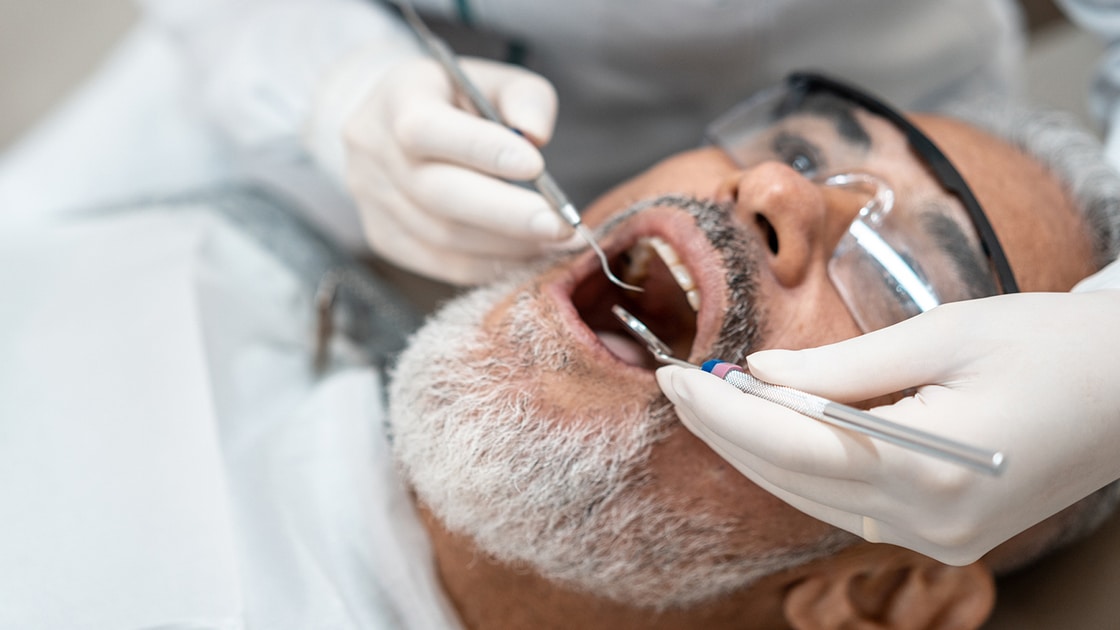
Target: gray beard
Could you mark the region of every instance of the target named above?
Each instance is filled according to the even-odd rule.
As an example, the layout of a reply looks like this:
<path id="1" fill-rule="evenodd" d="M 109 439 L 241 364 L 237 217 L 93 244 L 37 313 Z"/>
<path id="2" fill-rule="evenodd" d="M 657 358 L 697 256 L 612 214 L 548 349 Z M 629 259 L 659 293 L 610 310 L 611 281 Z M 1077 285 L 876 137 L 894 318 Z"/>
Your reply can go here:
<path id="1" fill-rule="evenodd" d="M 744 587 L 763 576 L 829 553 L 841 545 L 841 539 L 821 541 L 809 547 L 748 554 L 729 543 L 740 526 L 694 508 L 684 510 L 659 499 L 649 472 L 649 451 L 677 418 L 666 398 L 656 395 L 647 400 L 621 401 L 610 417 L 593 418 L 574 401 L 570 408 L 543 407 L 532 394 L 541 378 L 565 378 L 571 341 L 552 322 L 527 307 L 524 295 L 511 308 L 505 333 L 515 342 L 498 358 L 481 332 L 481 321 L 494 307 L 540 271 L 539 267 L 470 293 L 448 304 L 416 334 L 396 367 L 390 390 L 390 421 L 394 453 L 403 474 L 425 506 L 451 531 L 464 535 L 497 560 L 574 588 L 637 606 L 659 609 L 685 607 Z M 716 351 L 727 360 L 740 362 L 759 333 L 750 250 L 720 207 L 689 199 L 661 198 L 632 207 L 621 219 L 654 205 L 672 204 L 690 211 L 727 261 L 733 308 L 727 315 Z"/>

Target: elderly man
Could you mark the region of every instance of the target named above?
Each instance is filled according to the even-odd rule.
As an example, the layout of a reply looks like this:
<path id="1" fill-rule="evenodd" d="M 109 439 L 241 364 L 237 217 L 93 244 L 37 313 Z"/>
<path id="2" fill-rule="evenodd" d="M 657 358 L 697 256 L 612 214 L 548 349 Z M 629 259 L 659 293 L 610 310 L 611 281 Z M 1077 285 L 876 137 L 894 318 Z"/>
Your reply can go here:
<path id="1" fill-rule="evenodd" d="M 833 627 L 878 622 L 888 627 L 977 627 L 993 604 L 990 572 L 1018 567 L 1112 509 L 1114 491 L 1108 489 L 1003 545 L 978 564 L 950 568 L 894 546 L 867 544 L 795 511 L 750 483 L 681 426 L 654 382 L 651 359 L 623 333 L 608 309 L 617 302 L 639 316 L 681 355 L 697 363 L 715 355 L 738 362 L 750 350 L 817 346 L 902 320 L 929 297 L 944 302 L 990 295 L 1015 285 L 1025 291 L 1064 291 L 1108 260 L 1117 204 L 1114 176 L 1090 166 L 1073 180 L 1068 167 L 1093 155 L 1083 139 L 1048 120 L 1009 110 L 990 113 L 1021 140 L 1023 149 L 959 120 L 915 114 L 916 128 L 869 97 L 820 77 L 803 76 L 750 101 L 713 126 L 714 146 L 675 156 L 613 190 L 586 211 L 620 275 L 645 287 L 639 294 L 609 285 L 588 253 L 522 273 L 451 303 L 418 334 L 403 357 L 392 390 L 390 414 L 395 453 L 422 509 L 446 590 L 467 627 L 685 628 L 690 627 Z M 970 191 L 928 142 L 938 145 L 971 187 Z M 892 269 L 881 246 L 888 245 L 907 269 Z M 1070 154 L 1029 155 L 1044 145 Z"/>
<path id="2" fill-rule="evenodd" d="M 1014 539 L 977 564 L 951 568 L 895 546 L 868 544 L 800 513 L 750 483 L 680 426 L 655 384 L 649 360 L 608 314 L 611 304 L 621 303 L 651 325 L 683 357 L 740 360 L 748 350 L 821 344 L 906 316 L 918 290 L 900 271 L 868 276 L 873 253 L 847 237 L 861 221 L 945 302 L 990 294 L 1016 282 L 1024 290 L 1065 290 L 1115 252 L 1116 175 L 1097 169 L 1093 142 L 1043 117 L 993 114 L 1023 140 L 1026 151 L 956 119 L 912 117 L 967 179 L 976 200 L 902 118 L 846 87 L 815 78 L 803 94 L 787 84 L 748 103 L 713 127 L 714 146 L 675 156 L 616 188 L 586 211 L 619 273 L 646 290 L 627 294 L 606 282 L 590 252 L 566 254 L 449 302 L 413 339 L 397 365 L 385 419 L 378 374 L 357 359 L 393 355 L 411 319 L 375 281 L 296 221 L 274 198 L 240 190 L 153 204 L 2 236 L 0 282 L 16 300 L 0 312 L 6 360 L 0 380 L 1 460 L 10 474 L 0 475 L 0 592 L 12 594 L 0 609 L 0 626 L 50 628 L 192 626 L 281 628 L 830 627 L 864 621 L 888 627 L 977 627 L 993 605 L 992 573 L 1019 566 L 1094 526 L 1112 508 L 1112 492 L 1102 492 Z M 334 305 L 337 317 L 314 319 Z"/>

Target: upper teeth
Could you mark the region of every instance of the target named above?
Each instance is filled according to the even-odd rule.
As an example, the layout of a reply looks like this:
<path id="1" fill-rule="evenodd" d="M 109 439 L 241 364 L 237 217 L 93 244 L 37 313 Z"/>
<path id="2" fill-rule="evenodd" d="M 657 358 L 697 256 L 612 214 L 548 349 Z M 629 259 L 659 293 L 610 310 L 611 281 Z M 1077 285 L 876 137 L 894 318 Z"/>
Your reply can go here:
<path id="1" fill-rule="evenodd" d="M 658 236 L 641 237 L 629 251 L 630 263 L 625 273 L 627 282 L 639 282 L 647 276 L 650 257 L 650 251 L 655 252 L 667 267 L 675 281 L 685 293 L 688 302 L 694 311 L 699 311 L 701 300 L 699 291 L 687 267 L 682 263 L 678 254 L 671 245 Z"/>

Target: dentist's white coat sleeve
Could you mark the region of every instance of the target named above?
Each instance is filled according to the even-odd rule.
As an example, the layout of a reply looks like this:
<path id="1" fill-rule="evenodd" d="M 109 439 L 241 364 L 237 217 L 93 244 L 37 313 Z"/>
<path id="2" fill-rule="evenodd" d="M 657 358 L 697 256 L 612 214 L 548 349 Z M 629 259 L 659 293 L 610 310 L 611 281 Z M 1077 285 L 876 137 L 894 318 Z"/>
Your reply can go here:
<path id="1" fill-rule="evenodd" d="M 1104 126 L 1106 151 L 1109 162 L 1115 167 L 1120 168 L 1120 3 L 1115 0 L 1056 0 L 1073 22 L 1103 39 L 1107 46 L 1106 52 L 1099 61 L 1089 97 L 1089 107 L 1092 115 Z"/>
<path id="2" fill-rule="evenodd" d="M 418 46 L 404 24 L 387 9 L 363 0 L 138 0 L 146 18 L 174 40 L 198 88 L 201 104 L 214 122 L 241 146 L 250 151 L 289 157 L 298 156 L 306 147 L 338 182 L 341 174 L 343 120 L 364 93 L 383 72 L 399 60 L 418 54 Z"/>

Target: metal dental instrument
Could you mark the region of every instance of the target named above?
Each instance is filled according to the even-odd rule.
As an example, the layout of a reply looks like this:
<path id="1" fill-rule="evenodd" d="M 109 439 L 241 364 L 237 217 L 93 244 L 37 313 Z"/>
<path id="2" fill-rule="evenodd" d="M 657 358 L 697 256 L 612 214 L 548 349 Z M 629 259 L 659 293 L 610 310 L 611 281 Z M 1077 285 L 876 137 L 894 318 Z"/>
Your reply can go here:
<path id="1" fill-rule="evenodd" d="M 479 113 L 489 120 L 510 128 L 499 113 L 461 69 L 452 50 L 446 42 L 431 32 L 408 0 L 397 3 L 410 27 L 428 51 L 444 69 L 457 89 L 470 100 Z M 623 282 L 610 270 L 609 261 L 589 230 L 582 222 L 578 212 L 546 169 L 531 183 L 548 202 L 553 209 L 582 237 L 598 256 L 604 273 L 611 282 L 620 287 L 631 291 L 644 292 L 643 288 Z"/>
<path id="2" fill-rule="evenodd" d="M 723 379 L 741 391 L 780 405 L 809 417 L 838 427 L 847 429 L 921 453 L 962 465 L 992 476 L 1000 476 L 1007 465 L 1004 453 L 975 447 L 892 422 L 854 408 L 792 388 L 765 383 L 736 367 L 722 375 Z M 673 357 L 671 349 L 642 322 L 619 305 L 614 305 L 611 310 L 632 335 L 644 343 L 651 354 L 662 363 L 714 372 L 707 364 L 703 367 Z"/>

